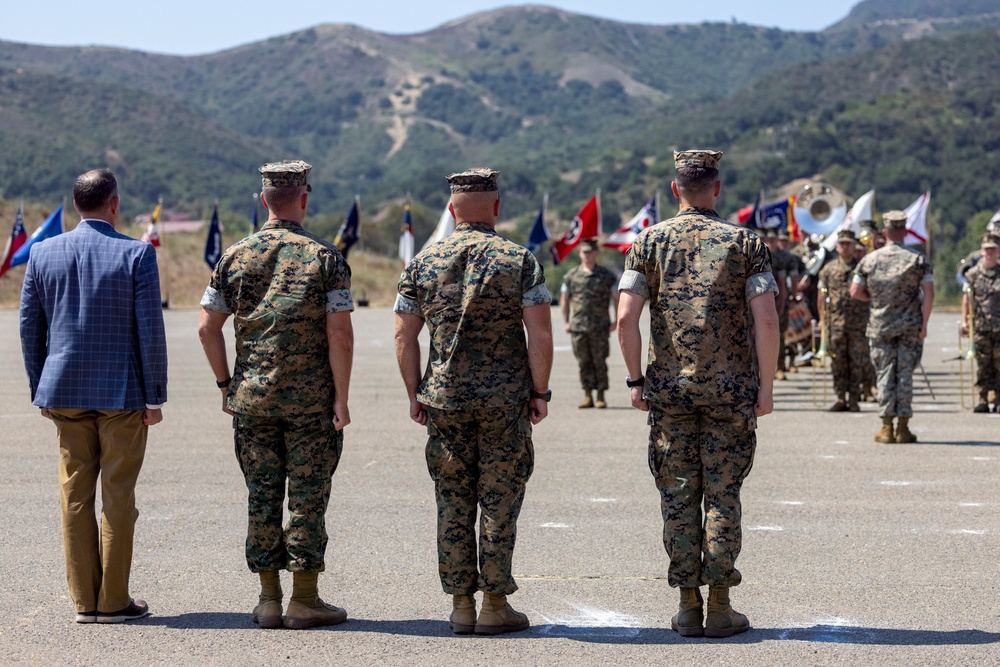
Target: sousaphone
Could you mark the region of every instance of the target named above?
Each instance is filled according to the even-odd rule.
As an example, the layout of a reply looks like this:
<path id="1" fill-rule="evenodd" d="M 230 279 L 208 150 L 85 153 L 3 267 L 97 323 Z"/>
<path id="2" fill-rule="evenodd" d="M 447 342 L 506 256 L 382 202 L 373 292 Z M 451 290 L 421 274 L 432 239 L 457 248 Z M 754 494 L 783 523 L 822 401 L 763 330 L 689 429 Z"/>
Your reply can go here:
<path id="1" fill-rule="evenodd" d="M 800 229 L 809 234 L 825 236 L 835 232 L 844 220 L 847 214 L 847 204 L 845 194 L 835 187 L 824 182 L 816 181 L 807 184 L 800 189 L 796 196 L 793 212 Z"/>

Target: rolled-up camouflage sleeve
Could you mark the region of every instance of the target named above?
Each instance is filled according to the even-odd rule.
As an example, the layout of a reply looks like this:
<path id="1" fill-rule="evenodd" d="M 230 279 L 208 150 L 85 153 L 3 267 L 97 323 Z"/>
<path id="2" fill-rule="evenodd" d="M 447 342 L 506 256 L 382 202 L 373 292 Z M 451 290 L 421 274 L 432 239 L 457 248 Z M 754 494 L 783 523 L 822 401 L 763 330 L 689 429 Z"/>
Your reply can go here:
<path id="1" fill-rule="evenodd" d="M 645 267 L 641 257 L 642 249 L 637 238 L 626 255 L 624 271 L 618 285 L 619 292 L 628 291 L 648 300 L 650 296 L 649 288 L 645 273 Z"/>
<path id="2" fill-rule="evenodd" d="M 768 292 L 778 293 L 779 289 L 772 270 L 770 253 L 766 246 L 756 234 L 749 233 L 746 246 L 748 261 L 748 276 L 745 286 L 745 299 L 748 303 L 754 298 Z"/>
<path id="3" fill-rule="evenodd" d="M 867 288 L 868 263 L 865 260 L 871 255 L 869 255 L 861 259 L 856 267 L 852 282 Z"/>
<path id="4" fill-rule="evenodd" d="M 350 268 L 339 251 L 323 252 L 322 257 L 325 281 L 324 286 L 326 293 L 326 313 L 345 312 L 350 312 L 355 309 L 351 289 L 351 275 Z"/>
<path id="5" fill-rule="evenodd" d="M 417 300 L 417 289 L 414 281 L 408 271 L 404 270 L 401 275 L 398 285 L 398 293 L 394 304 L 393 311 L 397 313 L 407 313 L 423 318 Z"/>
<path id="6" fill-rule="evenodd" d="M 231 309 L 224 298 L 223 291 L 225 282 L 223 274 L 223 266 L 228 266 L 228 262 L 220 260 L 213 271 L 209 284 L 206 289 L 200 302 L 201 306 L 207 309 L 228 315 L 233 313 Z"/>
<path id="7" fill-rule="evenodd" d="M 522 301 L 522 308 L 545 304 L 551 304 L 552 296 L 545 284 L 544 271 L 537 259 L 532 253 L 525 251 L 523 256 L 521 281 Z"/>

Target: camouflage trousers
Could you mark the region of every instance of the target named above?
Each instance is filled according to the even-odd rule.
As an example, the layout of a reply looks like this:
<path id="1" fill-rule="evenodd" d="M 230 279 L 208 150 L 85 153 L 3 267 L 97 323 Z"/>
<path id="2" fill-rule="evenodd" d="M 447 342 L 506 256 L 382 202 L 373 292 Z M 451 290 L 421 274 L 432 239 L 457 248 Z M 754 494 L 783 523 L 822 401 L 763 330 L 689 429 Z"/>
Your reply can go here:
<path id="1" fill-rule="evenodd" d="M 831 368 L 835 393 L 839 396 L 846 396 L 852 393 L 859 393 L 861 384 L 868 380 L 868 370 L 871 364 L 868 342 L 863 328 L 858 330 L 845 329 L 833 332 L 830 342 L 830 351 L 832 355 Z"/>
<path id="2" fill-rule="evenodd" d="M 534 455 L 527 405 L 512 405 L 499 408 L 461 410 L 444 410 L 428 407 L 428 440 L 426 448 L 427 467 L 434 482 L 438 515 L 437 527 L 438 569 L 444 592 L 450 594 L 471 594 L 479 590 L 495 594 L 510 594 L 518 589 L 512 574 L 512 556 L 516 539 L 516 524 L 523 500 L 527 481 L 533 471 Z M 479 512 L 478 555 L 476 531 L 477 508 Z"/>
<path id="3" fill-rule="evenodd" d="M 572 332 L 571 336 L 573 352 L 578 361 L 582 386 L 585 391 L 596 390 L 607 390 L 609 387 L 608 372 L 606 360 L 610 352 L 609 339 L 609 329 L 579 332 Z"/>
<path id="4" fill-rule="evenodd" d="M 331 416 L 320 413 L 283 418 L 236 415 L 233 420 L 236 455 L 248 489 L 248 528 L 246 542 L 246 561 L 251 572 L 279 570 L 317 572 L 325 570 L 325 553 L 328 540 L 325 523 L 325 514 L 331 493 L 332 479 L 342 453 L 343 433 L 334 429 Z M 289 522 L 282 527 L 282 514 L 287 481 Z"/>
<path id="5" fill-rule="evenodd" d="M 985 396 L 990 390 L 996 391 L 1000 390 L 1000 332 L 981 332 L 975 331 L 976 360 L 978 372 L 976 385 L 979 389 L 981 395 Z"/>
<path id="6" fill-rule="evenodd" d="M 879 415 L 885 417 L 911 417 L 913 413 L 911 404 L 913 393 L 913 373 L 921 358 L 923 345 L 916 334 L 899 336 L 888 339 L 870 339 L 869 343 L 872 363 L 876 373 L 878 393 Z"/>
<path id="7" fill-rule="evenodd" d="M 710 406 L 670 406 L 650 403 L 649 466 L 660 494 L 664 545 L 669 558 L 668 583 L 673 587 L 696 587 L 704 585 L 735 586 L 741 582 L 741 575 L 734 565 L 742 547 L 740 488 L 752 465 L 756 442 L 753 406 L 714 405 Z"/>

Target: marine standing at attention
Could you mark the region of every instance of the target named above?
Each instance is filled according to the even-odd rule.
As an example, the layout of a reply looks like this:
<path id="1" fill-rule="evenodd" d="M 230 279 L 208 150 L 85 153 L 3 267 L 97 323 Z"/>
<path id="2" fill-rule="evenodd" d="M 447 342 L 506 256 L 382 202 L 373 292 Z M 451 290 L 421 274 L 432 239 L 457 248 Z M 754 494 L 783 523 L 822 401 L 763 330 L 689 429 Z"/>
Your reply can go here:
<path id="1" fill-rule="evenodd" d="M 345 610 L 323 602 L 318 593 L 318 574 L 324 570 L 328 537 L 324 521 L 334 475 L 344 446 L 342 429 L 349 424 L 348 393 L 353 357 L 353 332 L 350 314 L 354 307 L 350 289 L 350 271 L 336 247 L 303 229 L 309 191 L 308 176 L 311 166 L 299 160 L 267 164 L 259 168 L 263 186 L 260 200 L 268 210 L 268 220 L 261 230 L 229 247 L 219 261 L 203 298 L 199 334 L 222 395 L 222 410 L 233 416 L 235 450 L 248 490 L 248 529 L 245 554 L 249 569 L 259 575 L 262 592 L 250 618 L 262 628 L 303 628 L 341 624 L 347 617 Z M 230 314 L 235 318 L 236 362 L 230 376 L 223 326 Z M 283 617 L 280 570 L 292 571 L 293 593 Z M 289 520 L 281 525 L 287 483 Z"/>
<path id="2" fill-rule="evenodd" d="M 975 348 L 978 373 L 976 382 L 980 397 L 974 413 L 989 413 L 989 393 L 994 392 L 994 413 L 1000 413 L 1000 361 L 1000 272 L 997 268 L 1000 251 L 1000 236 L 988 233 L 981 240 L 982 260 L 966 272 L 962 309 L 962 335 L 969 335 L 969 317 L 971 308 L 973 341 Z"/>
<path id="3" fill-rule="evenodd" d="M 911 443 L 918 441 L 907 425 L 912 415 L 913 371 L 920 362 L 927 325 L 933 305 L 934 289 L 932 266 L 922 253 L 902 244 L 906 236 L 906 213 L 896 210 L 884 213 L 886 245 L 865 256 L 858 264 L 851 288 L 851 297 L 870 302 L 870 312 L 866 332 L 869 339 L 870 354 L 876 372 L 879 412 L 883 426 L 875 435 L 874 440 L 881 443 Z"/>
<path id="4" fill-rule="evenodd" d="M 619 340 L 629 375 L 626 379 L 633 407 L 649 412 L 649 465 L 661 497 L 664 545 L 669 556 L 668 583 L 680 589 L 680 610 L 671 620 L 672 629 L 685 636 L 727 637 L 750 629 L 749 620 L 730 606 L 729 589 L 742 581 L 734 562 L 742 549 L 740 488 L 751 467 L 756 443 L 756 419 L 773 411 L 773 381 L 778 353 L 778 319 L 774 295 L 778 292 L 767 249 L 754 231 L 728 223 L 713 210 L 721 189 L 718 167 L 722 152 L 695 150 L 675 152 L 676 175 L 670 189 L 681 202 L 678 215 L 640 233 L 627 255 L 619 290 Z M 650 340 L 645 374 L 642 363 L 641 311 L 648 300 L 650 308 Z M 701 586 L 709 586 L 707 617 L 703 617 Z"/>
<path id="5" fill-rule="evenodd" d="M 457 634 L 497 634 L 529 628 L 528 617 L 512 608 L 506 597 L 517 590 L 511 567 L 517 520 L 534 462 L 532 427 L 546 417 L 551 394 L 548 384 L 552 361 L 551 300 L 541 267 L 531 252 L 499 235 L 494 228 L 499 215 L 498 171 L 474 169 L 447 177 L 452 194 L 448 207 L 456 222 L 455 232 L 418 254 L 401 273 L 396 304 L 396 355 L 410 403 L 410 418 L 427 429 L 426 461 L 436 491 L 439 574 L 444 592 L 453 596 L 452 629 Z M 425 323 L 431 336 L 427 367 L 422 374 L 418 336 Z M 482 609 L 477 618 L 475 592 L 484 591 Z M 477 507 L 480 513 L 478 547 L 476 533 Z"/>
<path id="6" fill-rule="evenodd" d="M 613 272 L 597 263 L 599 247 L 597 239 L 584 239 L 580 246 L 581 264 L 567 272 L 561 289 L 560 306 L 566 332 L 571 334 L 572 348 L 579 365 L 580 378 L 585 395 L 578 407 L 582 409 L 595 407 L 602 409 L 607 407 L 605 393 L 609 387 L 607 364 L 606 360 L 609 354 L 609 335 L 617 326 L 609 315 L 609 307 L 616 308 L 618 299 L 617 278 Z M 595 389 L 597 394 L 596 405 L 592 394 Z"/>

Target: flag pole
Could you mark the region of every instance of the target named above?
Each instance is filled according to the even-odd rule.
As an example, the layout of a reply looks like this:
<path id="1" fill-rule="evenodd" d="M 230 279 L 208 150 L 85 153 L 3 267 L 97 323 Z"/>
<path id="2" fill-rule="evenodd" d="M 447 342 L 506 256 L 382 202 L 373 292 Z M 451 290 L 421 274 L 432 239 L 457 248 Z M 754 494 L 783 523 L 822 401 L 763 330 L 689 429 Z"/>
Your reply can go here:
<path id="1" fill-rule="evenodd" d="M 169 309 L 169 298 L 170 286 L 169 282 L 170 276 L 169 265 L 169 252 L 163 252 L 163 258 L 164 262 L 162 267 L 164 278 L 161 288 L 161 309 Z M 166 250 L 166 236 L 165 231 L 160 241 L 161 246 Z M 163 199 L 162 196 L 158 196 L 158 206 L 162 206 Z M 156 223 L 159 223 L 159 217 L 157 217 Z M 159 214 L 162 215 L 162 207 Z"/>
<path id="2" fill-rule="evenodd" d="M 598 224 L 598 238 L 603 234 L 603 220 L 601 204 L 600 190 L 599 187 L 596 191 L 597 206 Z"/>

